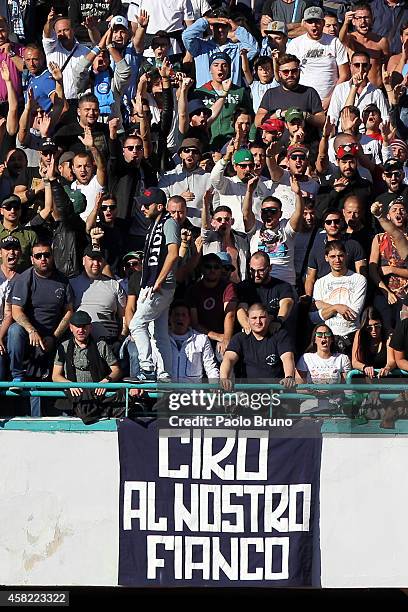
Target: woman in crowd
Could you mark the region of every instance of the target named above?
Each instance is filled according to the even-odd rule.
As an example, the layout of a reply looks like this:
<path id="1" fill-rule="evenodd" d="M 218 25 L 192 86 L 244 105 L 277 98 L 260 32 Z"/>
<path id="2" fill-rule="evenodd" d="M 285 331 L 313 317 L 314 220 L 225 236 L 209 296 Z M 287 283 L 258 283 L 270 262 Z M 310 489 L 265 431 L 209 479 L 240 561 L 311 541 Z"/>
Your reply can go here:
<path id="1" fill-rule="evenodd" d="M 389 343 L 391 336 L 387 335 L 380 313 L 372 306 L 368 306 L 363 312 L 361 320 L 361 327 L 355 334 L 352 351 L 352 364 L 353 368 L 361 371 L 368 379 L 379 378 L 386 376 L 396 367 L 394 352 Z"/>

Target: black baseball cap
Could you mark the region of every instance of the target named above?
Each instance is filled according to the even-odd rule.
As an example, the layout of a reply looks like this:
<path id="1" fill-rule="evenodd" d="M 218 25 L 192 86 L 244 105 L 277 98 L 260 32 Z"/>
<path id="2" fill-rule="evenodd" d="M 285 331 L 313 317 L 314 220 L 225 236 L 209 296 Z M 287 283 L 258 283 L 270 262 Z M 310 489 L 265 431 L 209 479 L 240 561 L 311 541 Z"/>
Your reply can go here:
<path id="1" fill-rule="evenodd" d="M 156 187 L 151 187 L 144 190 L 143 194 L 137 199 L 141 206 L 144 205 L 148 206 L 154 203 L 161 204 L 165 206 L 167 202 L 167 198 L 165 193 L 160 189 Z"/>
<path id="2" fill-rule="evenodd" d="M 0 242 L 0 248 L 7 249 L 17 249 L 21 250 L 21 245 L 19 240 L 15 237 L 11 235 L 4 237 Z"/>
<path id="3" fill-rule="evenodd" d="M 49 138 L 43 138 L 41 143 L 40 150 L 41 151 L 55 151 L 57 150 L 57 146 L 53 139 Z"/>
<path id="4" fill-rule="evenodd" d="M 385 172 L 389 171 L 396 170 L 402 171 L 403 169 L 403 165 L 402 163 L 399 159 L 395 158 L 390 158 L 383 164 L 383 168 Z"/>
<path id="5" fill-rule="evenodd" d="M 89 245 L 85 248 L 84 252 L 84 256 L 87 256 L 93 259 L 105 259 L 105 252 L 102 250 L 97 250 L 92 247 L 92 245 Z"/>

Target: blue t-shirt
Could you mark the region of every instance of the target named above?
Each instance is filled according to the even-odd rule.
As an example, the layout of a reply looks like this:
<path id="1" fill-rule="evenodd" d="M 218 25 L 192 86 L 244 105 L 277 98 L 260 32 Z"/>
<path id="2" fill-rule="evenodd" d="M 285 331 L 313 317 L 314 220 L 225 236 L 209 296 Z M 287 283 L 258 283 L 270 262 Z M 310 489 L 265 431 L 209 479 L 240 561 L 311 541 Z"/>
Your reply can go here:
<path id="1" fill-rule="evenodd" d="M 55 81 L 48 70 L 45 70 L 44 72 L 37 76 L 30 75 L 28 83 L 28 88 L 33 90 L 34 98 L 42 109 L 46 112 L 50 111 L 52 107 L 52 103 L 50 97 L 51 93 L 55 91 L 56 85 Z"/>

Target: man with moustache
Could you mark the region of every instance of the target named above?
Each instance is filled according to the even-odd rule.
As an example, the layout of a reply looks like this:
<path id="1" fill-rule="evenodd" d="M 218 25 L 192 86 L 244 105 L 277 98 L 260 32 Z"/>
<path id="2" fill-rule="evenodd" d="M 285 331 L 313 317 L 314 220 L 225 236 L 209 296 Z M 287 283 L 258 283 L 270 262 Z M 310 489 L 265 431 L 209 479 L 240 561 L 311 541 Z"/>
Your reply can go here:
<path id="1" fill-rule="evenodd" d="M 388 207 L 391 202 L 397 198 L 403 201 L 405 207 L 408 211 L 408 187 L 404 182 L 404 167 L 402 162 L 396 158 L 389 158 L 383 165 L 383 173 L 382 177 L 387 187 L 387 191 L 378 196 L 375 200 Z"/>

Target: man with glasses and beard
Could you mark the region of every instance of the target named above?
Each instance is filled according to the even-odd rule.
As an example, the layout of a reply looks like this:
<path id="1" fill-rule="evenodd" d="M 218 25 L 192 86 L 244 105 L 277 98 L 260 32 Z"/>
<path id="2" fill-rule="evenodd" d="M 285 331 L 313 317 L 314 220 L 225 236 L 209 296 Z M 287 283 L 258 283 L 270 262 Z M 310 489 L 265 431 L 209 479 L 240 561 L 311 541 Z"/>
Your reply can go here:
<path id="1" fill-rule="evenodd" d="M 246 149 L 235 150 L 235 144 L 230 144 L 227 148 L 226 154 L 216 163 L 211 173 L 211 183 L 215 190 L 214 195 L 213 207 L 222 206 L 226 206 L 231 209 L 234 220 L 233 229 L 242 232 L 246 232 L 245 228 L 242 209 L 243 209 L 243 203 L 247 190 L 247 185 L 250 179 L 256 177 L 254 170 L 254 158 L 251 152 Z M 267 195 L 268 191 L 264 182 L 260 179 L 256 185 L 253 192 L 254 206 L 259 210 L 261 199 Z M 232 159 L 233 168 L 235 172 L 234 176 L 225 176 L 226 169 Z"/>
<path id="2" fill-rule="evenodd" d="M 184 198 L 187 203 L 187 217 L 195 226 L 200 227 L 202 202 L 205 192 L 210 188 L 210 174 L 204 171 L 200 166 L 200 162 L 202 154 L 202 145 L 199 139 L 195 138 L 187 138 L 182 141 L 178 151 L 181 161 L 174 170 L 169 171 L 162 175 L 158 185 L 164 192 L 168 199 L 173 196 L 178 195 Z"/>
<path id="3" fill-rule="evenodd" d="M 208 336 L 216 352 L 216 356 L 220 361 L 233 334 L 237 303 L 235 285 L 223 277 L 222 261 L 214 252 L 203 256 L 201 264 L 202 278 L 190 286 L 185 299 L 191 308 L 192 328 Z"/>
<path id="4" fill-rule="evenodd" d="M 96 197 L 94 207 L 86 221 L 86 231 L 90 235 L 92 244 L 99 248 L 107 254 L 106 261 L 109 266 L 112 273 L 116 275 L 120 274 L 121 259 L 124 251 L 124 245 L 123 236 L 126 232 L 127 226 L 125 221 L 117 218 L 117 203 L 116 198 L 113 194 L 107 193 L 99 193 Z"/>
<path id="5" fill-rule="evenodd" d="M 397 198 L 403 202 L 408 211 L 408 187 L 404 182 L 404 167 L 402 162 L 398 159 L 394 158 L 389 158 L 383 165 L 383 172 L 382 177 L 387 187 L 387 191 L 383 193 L 376 198 L 376 201 L 382 203 L 387 209 L 390 204 L 393 201 Z"/>
<path id="6" fill-rule="evenodd" d="M 73 294 L 67 278 L 55 270 L 50 244 L 43 241 L 39 241 L 33 245 L 31 258 L 32 266 L 17 277 L 8 301 L 11 305 L 14 322 L 8 330 L 8 352 L 10 356 L 10 368 L 13 381 L 22 381 L 26 376 L 37 377 L 47 377 L 56 344 L 67 329 L 73 312 Z M 32 398 L 32 416 L 41 416 L 38 398 Z M 28 366 L 26 362 L 28 346 L 31 347 Z"/>
<path id="7" fill-rule="evenodd" d="M 311 87 L 299 84 L 300 76 L 300 61 L 296 56 L 288 54 L 284 54 L 278 57 L 278 69 L 280 85 L 277 87 L 269 90 L 264 94 L 255 118 L 255 124 L 258 128 L 263 122 L 265 115 L 272 112 L 276 118 L 283 118 L 286 110 L 292 107 L 299 109 L 304 112 L 304 117 L 306 124 L 309 128 L 322 128 L 325 121 L 325 116 L 319 95 L 315 89 Z"/>
<path id="8" fill-rule="evenodd" d="M 343 216 L 341 212 L 334 209 L 329 209 L 324 215 L 323 220 L 324 230 L 317 234 L 309 255 L 307 274 L 305 282 L 305 291 L 306 295 L 313 296 L 313 288 L 317 279 L 329 273 L 330 269 L 328 262 L 325 257 L 324 250 L 329 242 L 335 240 L 344 242 L 347 257 L 346 262 L 347 268 L 360 274 L 365 273 L 367 264 L 366 256 L 360 244 L 352 239 L 349 239 L 344 232 L 344 227 Z"/>
<path id="9" fill-rule="evenodd" d="M 358 51 L 353 54 L 350 61 L 351 79 L 337 85 L 333 92 L 327 114 L 337 126 L 339 123 L 341 110 L 346 106 L 356 106 L 362 113 L 368 105 L 375 104 L 380 110 L 383 123 L 388 120 L 389 114 L 386 100 L 382 91 L 370 82 L 368 77 L 371 65 L 369 53 L 362 51 Z"/>

